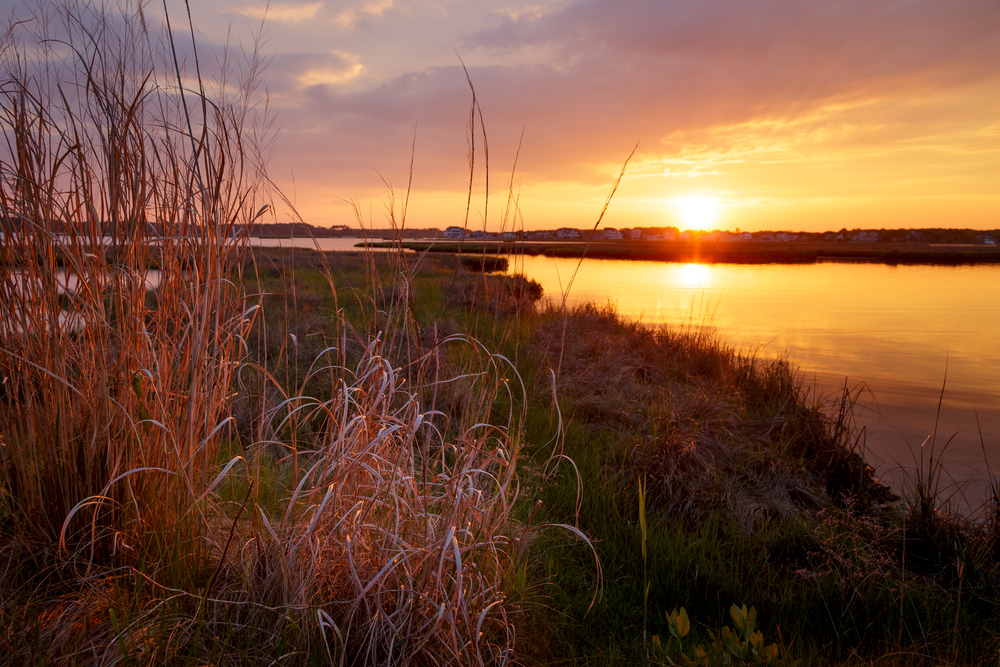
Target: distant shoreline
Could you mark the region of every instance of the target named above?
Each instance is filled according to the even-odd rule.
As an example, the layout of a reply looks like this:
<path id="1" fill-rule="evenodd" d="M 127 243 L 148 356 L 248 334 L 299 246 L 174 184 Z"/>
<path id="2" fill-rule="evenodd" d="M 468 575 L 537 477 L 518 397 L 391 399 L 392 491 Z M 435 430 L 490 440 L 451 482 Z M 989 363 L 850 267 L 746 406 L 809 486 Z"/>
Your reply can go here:
<path id="1" fill-rule="evenodd" d="M 746 242 L 709 241 L 705 242 L 594 242 L 589 245 L 585 242 L 505 242 L 476 240 L 463 242 L 460 250 L 465 253 L 543 255 L 551 257 L 576 258 L 584 256 L 595 259 L 613 259 L 639 261 L 754 264 L 793 263 L 814 263 L 820 261 L 854 261 L 890 264 L 919 264 L 962 265 L 1000 262 L 1000 247 L 988 245 L 967 245 L 858 243 Z M 410 250 L 452 253 L 459 252 L 460 243 L 452 241 L 404 241 L 400 245 L 398 241 L 368 244 L 377 247 L 401 246 Z"/>

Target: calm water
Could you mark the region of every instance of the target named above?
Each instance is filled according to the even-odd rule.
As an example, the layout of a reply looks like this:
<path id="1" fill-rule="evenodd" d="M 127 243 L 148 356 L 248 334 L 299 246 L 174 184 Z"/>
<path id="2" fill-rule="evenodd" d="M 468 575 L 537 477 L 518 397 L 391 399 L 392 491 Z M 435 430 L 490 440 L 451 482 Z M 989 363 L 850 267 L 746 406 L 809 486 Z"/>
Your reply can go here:
<path id="1" fill-rule="evenodd" d="M 787 356 L 822 394 L 833 394 L 845 385 L 865 384 L 870 390 L 863 395 L 859 420 L 866 429 L 866 454 L 885 481 L 897 486 L 919 458 L 922 444 L 934 431 L 938 401 L 944 383 L 945 391 L 937 437 L 937 448 L 954 435 L 942 459 L 950 482 L 961 483 L 967 499 L 954 498 L 963 507 L 978 507 L 985 487 L 987 460 L 994 473 L 1000 471 L 1000 302 L 995 295 L 1000 282 L 1000 265 L 949 267 L 826 262 L 803 265 L 708 265 L 602 260 L 585 260 L 567 300 L 572 304 L 588 301 L 614 304 L 622 315 L 655 324 L 709 326 L 731 345 L 771 356 Z M 543 285 L 546 295 L 558 297 L 576 267 L 577 260 L 527 256 L 517 260 L 517 268 Z M 926 459 L 930 446 L 929 440 L 923 450 Z"/>
<path id="2" fill-rule="evenodd" d="M 249 243 L 254 246 L 267 247 L 283 247 L 287 248 L 294 247 L 317 249 L 323 251 L 361 251 L 365 250 L 354 246 L 367 240 L 365 238 L 320 238 L 316 239 L 304 238 L 250 238 Z M 373 252 L 388 252 L 389 248 L 368 248 L 367 250 Z M 381 238 L 371 238 L 368 242 L 382 242 Z"/>

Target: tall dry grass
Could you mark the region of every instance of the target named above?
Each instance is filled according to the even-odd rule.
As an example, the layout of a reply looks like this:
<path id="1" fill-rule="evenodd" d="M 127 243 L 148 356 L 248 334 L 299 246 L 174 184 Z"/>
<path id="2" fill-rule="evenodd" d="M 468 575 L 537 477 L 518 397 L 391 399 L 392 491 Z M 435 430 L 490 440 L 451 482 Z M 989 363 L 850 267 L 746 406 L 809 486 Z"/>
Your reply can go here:
<path id="1" fill-rule="evenodd" d="M 0 553 L 7 564 L 1 608 L 11 661 L 68 663 L 257 662 L 356 664 L 504 664 L 514 660 L 513 588 L 533 529 L 514 520 L 525 393 L 510 362 L 463 335 L 423 336 L 410 312 L 412 265 L 394 255 L 390 285 L 374 284 L 368 325 L 358 329 L 333 312 L 336 334 L 298 375 L 275 376 L 267 355 L 255 358 L 254 322 L 262 295 L 245 295 L 241 271 L 255 266 L 246 254 L 246 235 L 272 195 L 258 155 L 257 62 L 252 56 L 245 74 L 205 80 L 195 51 L 153 28 L 141 5 L 64 5 L 42 1 L 27 22 L 11 22 L 0 46 L 0 90 L 5 144 L 0 154 L 0 514 Z M 288 329 L 276 332 L 286 361 L 300 343 Z M 230 428 L 237 406 L 248 406 L 249 427 Z M 38 623 L 10 621 L 39 606 Z M 460 410 L 437 410 L 446 395 Z M 219 647 L 220 635 L 238 645 Z"/>
<path id="2" fill-rule="evenodd" d="M 4 37 L 0 90 L 5 144 L 0 155 L 0 202 L 4 239 L 0 249 L 0 367 L 2 371 L 2 511 L 19 538 L 100 560 L 151 544 L 151 535 L 176 530 L 198 531 L 206 521 L 205 506 L 235 366 L 241 359 L 240 337 L 251 317 L 233 277 L 245 244 L 233 234 L 261 211 L 259 174 L 248 148 L 253 139 L 246 130 L 256 83 L 253 75 L 227 84 L 237 92 L 209 99 L 199 74 L 175 68 L 169 43 L 148 25 L 141 5 L 111 8 L 41 2 L 28 21 L 10 25 Z M 147 274 L 158 270 L 159 287 L 147 294 Z"/>
<path id="3" fill-rule="evenodd" d="M 302 395 L 290 398 L 281 406 L 286 422 L 295 418 L 322 426 L 311 434 L 312 447 L 298 449 L 299 472 L 290 481 L 291 492 L 278 508 L 259 508 L 262 532 L 240 552 L 244 560 L 230 583 L 262 604 L 282 603 L 320 627 L 313 646 L 339 664 L 504 664 L 513 658 L 514 639 L 508 579 L 523 559 L 526 531 L 512 532 L 512 514 L 517 495 L 516 457 L 520 445 L 507 428 L 480 423 L 449 425 L 441 413 L 421 411 L 415 395 L 403 390 L 403 373 L 380 354 L 388 344 L 378 338 L 369 343 L 355 369 L 345 374 L 328 401 Z M 466 389 L 485 404 L 468 412 L 481 415 L 505 388 L 504 371 L 510 372 L 501 358 L 483 354 L 484 372 L 448 380 L 472 382 Z M 456 336 L 449 343 L 476 347 L 474 342 Z"/>

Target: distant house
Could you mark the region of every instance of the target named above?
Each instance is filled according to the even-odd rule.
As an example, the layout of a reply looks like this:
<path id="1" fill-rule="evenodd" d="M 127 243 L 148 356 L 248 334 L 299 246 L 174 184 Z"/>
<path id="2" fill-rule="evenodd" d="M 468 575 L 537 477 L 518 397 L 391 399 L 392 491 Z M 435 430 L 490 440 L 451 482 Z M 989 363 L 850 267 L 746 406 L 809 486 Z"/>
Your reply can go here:
<path id="1" fill-rule="evenodd" d="M 486 237 L 485 232 L 478 230 L 469 233 L 467 236 L 472 239 L 485 239 Z"/>
<path id="2" fill-rule="evenodd" d="M 863 231 L 851 237 L 851 242 L 872 243 L 877 242 L 880 238 L 878 233 L 874 232 Z"/>
<path id="3" fill-rule="evenodd" d="M 674 233 L 669 231 L 663 234 L 663 240 L 668 241 L 675 241 L 676 237 Z"/>
<path id="4" fill-rule="evenodd" d="M 503 240 L 518 240 L 519 236 L 517 232 L 507 231 L 509 232 L 503 232 L 502 236 Z"/>
<path id="5" fill-rule="evenodd" d="M 560 228 L 556 230 L 556 238 L 561 240 L 580 239 L 580 235 L 577 229 L 567 228 Z"/>
<path id="6" fill-rule="evenodd" d="M 641 236 L 643 241 L 659 241 L 663 240 L 663 236 L 661 234 L 651 233 L 645 233 Z"/>
<path id="7" fill-rule="evenodd" d="M 996 239 L 995 239 L 991 236 L 986 236 L 984 239 L 983 243 L 989 245 L 995 245 L 996 243 Z"/>
<path id="8" fill-rule="evenodd" d="M 464 237 L 464 232 L 463 228 L 455 226 L 451 226 L 445 229 L 444 236 L 447 238 L 460 239 Z"/>
<path id="9" fill-rule="evenodd" d="M 685 231 L 680 234 L 679 239 L 681 241 L 690 241 L 691 239 L 691 235 L 689 232 Z"/>
<path id="10" fill-rule="evenodd" d="M 782 242 L 787 242 L 795 240 L 797 237 L 797 235 L 784 232 L 776 234 L 775 240 Z"/>
<path id="11" fill-rule="evenodd" d="M 604 240 L 622 240 L 623 238 L 622 232 L 616 229 L 612 228 L 608 228 L 603 231 L 601 238 Z"/>
<path id="12" fill-rule="evenodd" d="M 635 228 L 630 230 L 629 238 L 632 240 L 640 240 L 642 236 L 642 229 Z"/>

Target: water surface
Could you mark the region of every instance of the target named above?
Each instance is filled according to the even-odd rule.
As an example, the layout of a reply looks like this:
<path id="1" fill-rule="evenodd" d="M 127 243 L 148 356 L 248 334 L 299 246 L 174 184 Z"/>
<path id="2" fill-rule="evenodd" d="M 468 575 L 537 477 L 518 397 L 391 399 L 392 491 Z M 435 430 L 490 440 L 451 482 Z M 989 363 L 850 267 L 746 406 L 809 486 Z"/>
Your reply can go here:
<path id="1" fill-rule="evenodd" d="M 369 247 L 363 248 L 355 246 L 361 243 L 382 243 L 386 239 L 378 238 L 342 237 L 320 238 L 267 238 L 249 237 L 250 246 L 289 248 L 293 247 L 315 249 L 322 251 L 386 252 L 398 249 Z M 404 252 L 413 252 L 409 249 Z"/>
<path id="2" fill-rule="evenodd" d="M 942 458 L 947 473 L 943 484 L 965 485 L 966 507 L 978 507 L 987 476 L 987 462 L 994 472 L 1000 470 L 1000 304 L 996 297 L 1000 266 L 894 266 L 872 263 L 819 262 L 815 264 L 709 265 L 609 260 L 584 260 L 567 299 L 570 305 L 588 301 L 613 304 L 622 315 L 648 323 L 712 327 L 729 345 L 770 356 L 786 356 L 821 394 L 831 395 L 847 384 L 867 386 L 858 415 L 865 432 L 866 454 L 885 480 L 897 487 L 923 455 L 926 465 L 937 420 L 936 451 L 952 438 Z M 579 260 L 525 257 L 516 259 L 516 268 L 541 283 L 547 296 L 559 298 Z M 939 420 L 936 407 L 944 384 L 944 396 Z"/>

